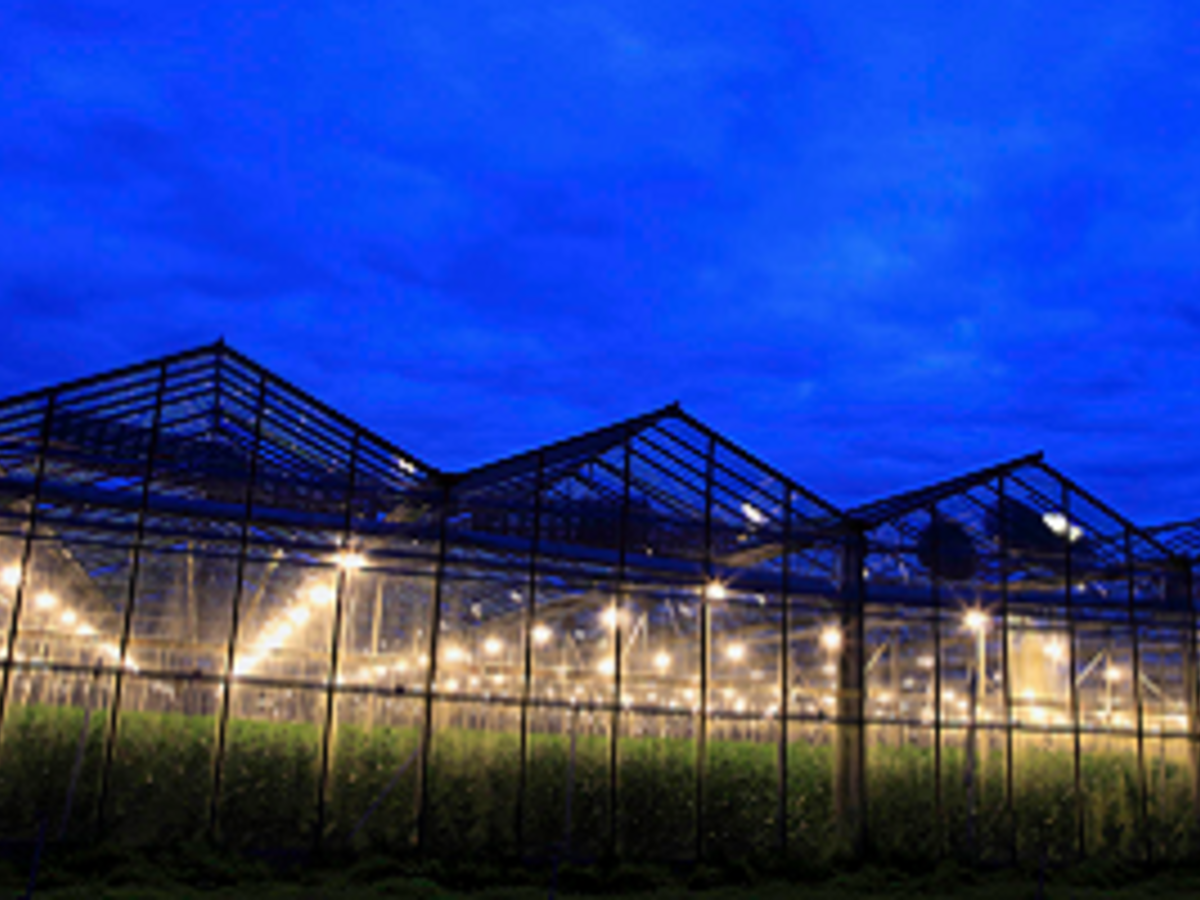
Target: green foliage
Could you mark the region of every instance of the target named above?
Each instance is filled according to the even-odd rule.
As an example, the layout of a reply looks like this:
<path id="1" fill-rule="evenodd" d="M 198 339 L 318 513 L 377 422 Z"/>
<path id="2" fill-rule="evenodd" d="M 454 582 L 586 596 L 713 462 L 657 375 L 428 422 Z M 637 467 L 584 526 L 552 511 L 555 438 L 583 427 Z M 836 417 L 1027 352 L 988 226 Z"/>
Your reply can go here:
<path id="1" fill-rule="evenodd" d="M 1134 741 L 1086 736 L 1076 794 L 1073 738 L 1016 734 L 1012 742 L 1012 816 L 1008 816 L 1007 742 L 995 739 L 969 771 L 962 735 L 950 732 L 939 755 L 888 734 L 873 734 L 867 756 L 868 853 L 878 866 L 928 873 L 937 860 L 950 858 L 963 865 L 1005 863 L 1014 847 L 1024 866 L 1056 868 L 1074 860 L 1081 825 L 1087 856 L 1113 861 L 1186 859 L 1198 846 L 1187 761 L 1146 739 L 1145 819 Z M 485 882 L 496 864 L 522 855 L 547 862 L 563 849 L 568 771 L 572 771 L 570 865 L 603 859 L 609 842 L 611 745 L 605 736 L 578 734 L 572 764 L 570 734 L 529 732 L 524 802 L 519 806 L 521 741 L 515 730 L 437 729 L 429 749 L 427 848 L 435 857 L 477 867 L 479 874 L 462 877 Z M 708 864 L 749 877 L 766 870 L 816 877 L 836 865 L 840 852 L 832 746 L 794 737 L 787 749 L 786 860 L 779 859 L 778 749 L 775 744 L 709 739 L 704 767 L 702 836 Z M 198 883 L 224 885 L 254 873 L 225 871 L 199 840 L 207 833 L 217 725 L 212 717 L 128 712 L 118 722 L 102 846 L 152 850 L 159 865 L 177 866 Z M 83 753 L 66 832 L 68 842 L 94 841 L 107 716 L 69 706 L 17 706 L 9 708 L 0 740 L 0 827 L 6 840 L 31 841 L 43 817 L 56 838 L 82 736 Z M 320 757 L 320 730 L 313 724 L 231 719 L 219 803 L 219 842 L 227 848 L 307 851 L 314 844 Z M 323 842 L 334 853 L 404 859 L 414 848 L 420 741 L 418 729 L 339 725 L 332 743 Z M 689 860 L 694 854 L 697 829 L 697 745 L 687 738 L 625 735 L 617 746 L 617 857 L 629 863 Z M 409 870 L 384 867 L 370 882 L 398 878 Z M 105 867 L 137 875 L 137 861 L 118 860 Z M 940 766 L 941 817 L 937 816 L 935 764 Z"/>

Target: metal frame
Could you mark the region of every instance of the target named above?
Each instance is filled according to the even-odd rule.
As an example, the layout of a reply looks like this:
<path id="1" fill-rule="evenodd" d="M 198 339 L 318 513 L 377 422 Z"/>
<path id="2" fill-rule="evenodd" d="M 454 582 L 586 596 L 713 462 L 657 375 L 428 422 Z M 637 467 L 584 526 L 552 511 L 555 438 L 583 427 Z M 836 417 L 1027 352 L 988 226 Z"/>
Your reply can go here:
<path id="1" fill-rule="evenodd" d="M 538 854 L 527 833 L 530 752 L 533 712 L 589 709 L 606 719 L 606 820 L 597 841 L 612 858 L 624 854 L 622 750 L 630 715 L 667 727 L 690 722 L 695 859 L 711 857 L 710 757 L 726 723 L 770 748 L 775 768 L 773 853 L 789 854 L 791 727 L 830 721 L 791 694 L 810 672 L 795 652 L 820 616 L 837 617 L 843 641 L 836 670 L 834 794 L 853 856 L 887 836 L 868 831 L 870 725 L 891 723 L 932 735 L 936 850 L 946 854 L 953 843 L 941 827 L 954 796 L 946 796 L 944 738 L 963 729 L 942 692 L 966 671 L 949 635 L 964 591 L 991 598 L 1001 622 L 986 641 L 999 643 L 999 716 L 979 728 L 1004 732 L 1003 856 L 1019 855 L 1013 743 L 1017 734 L 1071 733 L 1075 851 L 1086 854 L 1083 735 L 1106 734 L 1084 716 L 1079 636 L 1082 623 L 1129 623 L 1131 647 L 1140 824 L 1149 822 L 1146 743 L 1151 726 L 1143 693 L 1142 624 L 1135 569 L 1156 576 L 1184 567 L 1190 601 L 1193 561 L 1170 551 L 1165 530 L 1142 531 L 1033 454 L 843 513 L 673 405 L 454 476 L 430 467 L 220 343 L 0 402 L 0 467 L 0 490 L 8 492 L 17 566 L 0 686 L 0 736 L 13 703 L 14 672 L 103 673 L 113 677 L 94 823 L 104 832 L 121 736 L 118 728 L 132 677 L 140 684 L 204 684 L 219 689 L 207 819 L 210 836 L 218 837 L 235 686 L 291 689 L 321 699 L 313 848 L 326 847 L 335 772 L 339 700 L 408 695 L 418 704 L 412 844 L 429 854 L 436 709 L 515 709 L 519 725 L 513 830 L 517 852 Z M 370 556 L 368 567 L 401 580 L 410 571 L 431 588 L 422 646 L 429 663 L 404 690 L 351 673 L 354 654 L 342 651 L 357 624 L 347 594 L 353 573 L 337 571 L 329 638 L 305 676 L 249 676 L 235 669 L 262 594 L 276 595 L 268 573 L 252 584 L 249 565 L 269 550 L 287 563 L 361 545 Z M 219 671 L 188 671 L 160 661 L 129 672 L 135 611 L 143 602 L 143 553 L 151 540 L 236 545 L 229 626 Z M 70 577 L 87 587 L 95 616 L 110 615 L 96 574 L 122 546 L 131 552 L 118 627 L 112 632 L 116 664 L 84 665 L 70 656 L 71 636 L 49 631 L 43 658 L 16 658 L 24 622 L 35 622 L 27 600 L 35 546 L 46 526 L 71 550 Z M 933 687 L 928 724 L 872 703 L 866 646 L 869 609 L 903 609 L 931 629 Z M 494 623 L 519 630 L 512 661 L 492 667 L 519 687 L 499 696 L 441 684 L 439 670 L 450 577 L 478 595 L 475 636 Z M 647 673 L 637 625 L 624 620 L 633 590 L 641 596 L 693 596 L 698 633 L 676 630 L 698 678 L 697 708 L 665 709 L 645 686 L 672 680 Z M 1027 722 L 1028 704 L 1013 695 L 1019 676 L 1009 618 L 1036 615 L 1039 608 L 1057 609 L 1069 638 L 1069 716 L 1061 723 Z M 620 613 L 612 626 L 612 676 L 609 682 L 575 664 L 564 677 L 596 684 L 596 694 L 568 703 L 534 692 L 533 626 L 543 614 L 562 622 L 558 635 L 580 659 L 587 649 L 566 629 L 583 632 L 597 595 Z M 943 547 L 934 529 L 932 569 L 916 559 L 921 523 L 945 517 L 961 525 L 993 566 L 968 583 L 941 571 Z M 748 712 L 718 700 L 714 643 L 745 627 L 748 661 L 777 666 L 777 678 L 737 683 L 749 699 Z M 1186 669 L 1186 739 L 1198 822 L 1200 801 L 1195 603 L 1188 603 L 1189 636 L 1176 650 Z M 1069 523 L 1048 545 L 1016 540 L 1021 509 Z M 779 597 L 779 616 L 735 616 L 755 598 Z M 381 658 L 382 585 L 371 625 L 371 653 Z M 522 581 L 527 587 L 519 609 L 504 603 L 498 588 Z M 717 582 L 739 597 L 717 615 L 709 587 Z M 1100 588 L 1124 581 L 1128 604 L 1119 612 Z M 916 664 L 895 658 L 908 626 L 894 626 L 891 666 Z M 460 566 L 456 554 L 468 551 L 485 562 Z M 1090 545 L 1071 536 L 1077 514 Z M 545 581 L 564 584 L 557 596 L 543 595 Z M 1079 572 L 1094 584 L 1076 587 Z"/>

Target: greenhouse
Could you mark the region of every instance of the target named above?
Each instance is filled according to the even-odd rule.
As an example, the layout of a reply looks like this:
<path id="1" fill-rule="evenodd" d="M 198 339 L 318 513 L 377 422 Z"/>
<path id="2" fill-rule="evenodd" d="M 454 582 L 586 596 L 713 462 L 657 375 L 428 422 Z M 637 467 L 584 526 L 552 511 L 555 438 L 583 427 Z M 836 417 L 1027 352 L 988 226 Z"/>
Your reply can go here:
<path id="1" fill-rule="evenodd" d="M 1150 531 L 1133 525 L 1035 455 L 843 512 L 673 406 L 462 473 L 442 472 L 363 428 L 221 343 L 0 402 L 0 607 L 5 624 L 0 709 L 0 838 L 151 846 L 202 837 L 245 850 L 345 850 L 498 859 L 820 862 L 868 856 L 910 864 L 950 856 L 978 863 L 1116 855 L 1177 860 L 1197 852 L 1196 629 L 1187 528 Z"/>

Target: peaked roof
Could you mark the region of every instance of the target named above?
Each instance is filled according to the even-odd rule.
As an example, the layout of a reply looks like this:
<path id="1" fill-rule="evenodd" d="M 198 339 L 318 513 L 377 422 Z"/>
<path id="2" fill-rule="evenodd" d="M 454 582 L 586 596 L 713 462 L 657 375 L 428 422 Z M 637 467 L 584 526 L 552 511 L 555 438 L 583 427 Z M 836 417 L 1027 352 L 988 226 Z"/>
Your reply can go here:
<path id="1" fill-rule="evenodd" d="M 1012 460 L 919 488 L 892 495 L 853 508 L 846 513 L 852 519 L 868 528 L 873 528 L 914 511 L 926 508 L 950 497 L 964 492 L 1025 466 L 1040 463 L 1044 454 L 1039 451 Z"/>
<path id="2" fill-rule="evenodd" d="M 1142 556 L 1147 552 L 1164 557 L 1175 557 L 1172 548 L 1154 535 L 1153 531 L 1139 526 L 1087 491 L 1044 460 L 1044 454 L 1040 451 L 920 488 L 861 505 L 848 511 L 848 517 L 869 529 L 900 521 L 910 514 L 921 511 L 989 484 L 1004 476 L 1020 479 L 1024 476 L 1047 477 L 1071 498 L 1071 518 L 1090 517 L 1092 530 L 1100 531 L 1098 519 L 1136 536 Z M 1043 496 L 1037 503 L 1046 507 L 1041 513 L 1059 509 L 1059 498 Z M 1032 485 L 1026 485 L 1026 490 L 1033 490 Z"/>
<path id="3" fill-rule="evenodd" d="M 195 499 L 226 501 L 243 495 L 253 446 L 257 442 L 256 487 L 259 501 L 299 501 L 306 509 L 343 503 L 350 470 L 355 472 L 356 494 L 397 495 L 441 483 L 442 475 L 432 467 L 220 342 L 0 400 L 0 469 L 11 489 L 32 474 L 29 462 L 36 454 L 43 430 L 53 452 L 46 476 L 47 489 L 62 494 L 126 489 L 141 477 L 151 446 L 155 454 L 155 490 Z"/>
<path id="4" fill-rule="evenodd" d="M 1152 536 L 1175 553 L 1195 563 L 1200 562 L 1200 519 L 1193 519 L 1184 521 L 1162 524 L 1144 529 Z"/>
<path id="5" fill-rule="evenodd" d="M 495 500 L 505 495 L 515 498 L 531 494 L 540 476 L 542 487 L 553 494 L 554 487 L 570 480 L 591 488 L 594 500 L 617 501 L 625 462 L 617 458 L 628 445 L 633 458 L 630 468 L 631 492 L 641 501 L 662 505 L 685 515 L 702 514 L 704 492 L 711 492 L 714 508 L 742 520 L 748 516 L 764 525 L 772 517 L 769 506 L 781 510 L 786 499 L 799 525 L 832 527 L 846 524 L 840 509 L 751 454 L 682 409 L 678 402 L 590 431 L 497 460 L 453 475 L 452 494 L 461 499 L 485 495 Z M 596 470 L 607 477 L 597 480 Z"/>

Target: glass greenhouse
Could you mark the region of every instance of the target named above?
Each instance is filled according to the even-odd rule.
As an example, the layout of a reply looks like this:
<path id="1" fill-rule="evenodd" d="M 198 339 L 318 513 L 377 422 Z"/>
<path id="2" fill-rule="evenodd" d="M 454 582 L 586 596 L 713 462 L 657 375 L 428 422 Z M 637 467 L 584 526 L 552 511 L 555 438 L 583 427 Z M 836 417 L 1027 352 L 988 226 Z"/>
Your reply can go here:
<path id="1" fill-rule="evenodd" d="M 274 851 L 317 847 L 484 858 L 819 861 L 856 854 L 907 862 L 950 856 L 979 862 L 1114 854 L 1166 860 L 1191 855 L 1197 847 L 1196 627 L 1187 529 L 1140 530 L 1035 455 L 843 512 L 673 406 L 460 474 L 437 471 L 220 344 L 0 402 L 0 616 L 5 624 L 0 711 L 0 836 L 155 845 L 205 835 L 231 846 Z"/>

